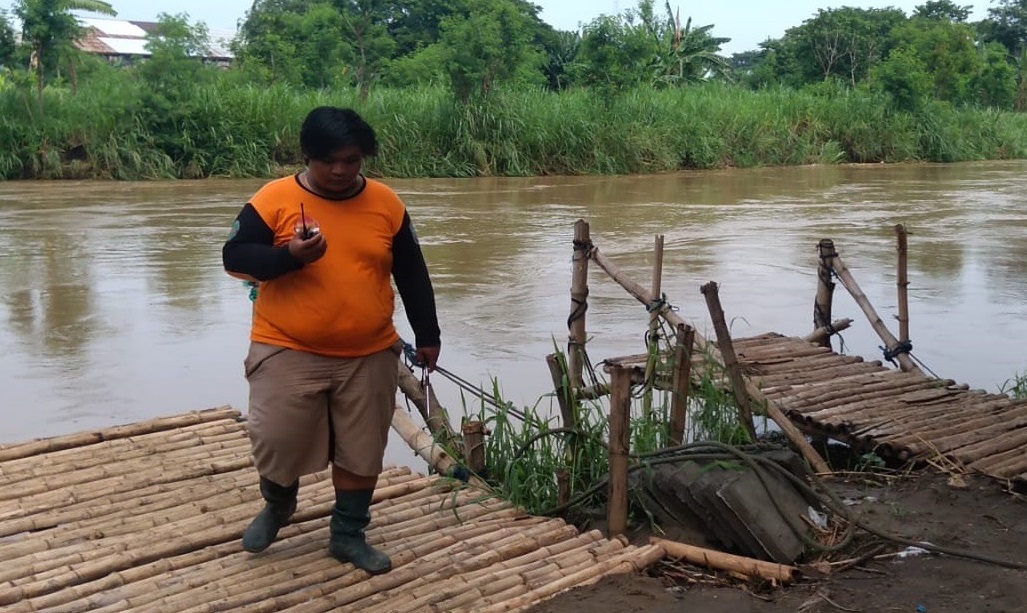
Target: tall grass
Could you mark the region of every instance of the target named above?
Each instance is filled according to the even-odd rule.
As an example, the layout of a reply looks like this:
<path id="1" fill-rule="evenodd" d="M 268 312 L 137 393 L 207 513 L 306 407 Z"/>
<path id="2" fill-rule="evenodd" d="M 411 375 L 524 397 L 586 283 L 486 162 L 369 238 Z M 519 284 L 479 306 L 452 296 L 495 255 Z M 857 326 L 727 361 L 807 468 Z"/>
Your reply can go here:
<path id="1" fill-rule="evenodd" d="M 561 424 L 555 396 L 542 397 L 534 406 L 515 411 L 502 397 L 498 384 L 493 382 L 493 395 L 474 418 L 483 422 L 491 434 L 486 440 L 486 462 L 489 477 L 502 496 L 536 514 L 549 514 L 556 511 L 573 512 L 593 507 L 606 492 L 600 486 L 608 473 L 609 399 L 575 402 L 573 409 L 576 421 L 570 431 Z M 664 336 L 660 342 L 650 343 L 650 365 L 654 367 L 648 382 L 634 387 L 631 397 L 629 436 L 631 453 L 640 457 L 672 446 L 670 432 L 672 393 L 655 389 L 654 382 L 669 379 L 674 367 L 671 348 Z M 701 383 L 693 386 L 688 402 L 689 426 L 685 441 L 749 442 L 747 433 L 738 420 L 738 409 L 725 386 L 726 376 L 721 365 L 708 354 L 698 378 Z M 559 508 L 557 474 L 567 474 L 573 506 Z M 565 357 L 557 350 L 557 356 L 566 373 Z M 597 372 L 597 384 L 606 385 Z M 492 410 L 497 406 L 508 408 L 504 410 Z"/>
<path id="2" fill-rule="evenodd" d="M 46 88 L 41 114 L 32 91 L 8 83 L 0 88 L 0 178 L 56 178 L 267 177 L 303 163 L 296 141 L 299 123 L 310 108 L 323 103 L 359 108 L 380 134 L 381 154 L 368 165 L 371 173 L 396 177 L 647 173 L 691 169 L 853 162 L 952 161 L 1027 157 L 1027 114 L 956 108 L 940 102 L 914 114 L 892 110 L 886 100 L 868 92 L 824 87 L 804 92 L 783 88 L 752 91 L 721 83 L 674 89 L 641 88 L 616 94 L 579 90 L 554 93 L 533 89 L 497 89 L 485 100 L 464 107 L 445 88 L 377 89 L 363 102 L 354 90 L 302 90 L 282 85 L 254 86 L 232 72 L 216 73 L 169 97 L 130 71 L 97 68 L 84 77 L 77 94 L 58 86 Z"/>

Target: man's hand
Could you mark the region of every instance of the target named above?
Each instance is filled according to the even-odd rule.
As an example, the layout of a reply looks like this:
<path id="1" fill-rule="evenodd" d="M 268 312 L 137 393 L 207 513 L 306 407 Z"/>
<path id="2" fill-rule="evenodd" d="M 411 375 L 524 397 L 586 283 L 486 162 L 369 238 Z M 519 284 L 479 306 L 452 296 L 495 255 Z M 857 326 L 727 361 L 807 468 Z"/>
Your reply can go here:
<path id="1" fill-rule="evenodd" d="M 433 372 L 435 370 L 441 348 L 437 346 L 435 347 L 418 347 L 416 350 L 416 354 L 415 365 L 427 368 L 428 372 Z"/>
<path id="2" fill-rule="evenodd" d="M 314 262 L 321 258 L 327 250 L 327 242 L 322 233 L 317 233 L 308 239 L 303 239 L 298 232 L 289 242 L 287 246 L 289 253 L 295 258 L 306 264 Z"/>

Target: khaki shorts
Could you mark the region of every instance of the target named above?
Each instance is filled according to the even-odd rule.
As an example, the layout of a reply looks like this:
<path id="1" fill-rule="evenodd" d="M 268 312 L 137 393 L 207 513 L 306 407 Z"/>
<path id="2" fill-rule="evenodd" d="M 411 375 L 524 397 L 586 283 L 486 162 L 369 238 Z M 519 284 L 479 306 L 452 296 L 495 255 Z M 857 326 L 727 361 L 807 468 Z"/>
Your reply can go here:
<path id="1" fill-rule="evenodd" d="M 287 486 L 303 475 L 322 470 L 330 463 L 359 476 L 376 476 L 382 471 L 384 454 L 396 401 L 400 344 L 372 355 L 355 358 L 334 358 L 253 342 L 244 363 L 246 377 L 249 383 L 249 403 L 247 423 L 255 465 L 259 474 L 278 484 Z"/>

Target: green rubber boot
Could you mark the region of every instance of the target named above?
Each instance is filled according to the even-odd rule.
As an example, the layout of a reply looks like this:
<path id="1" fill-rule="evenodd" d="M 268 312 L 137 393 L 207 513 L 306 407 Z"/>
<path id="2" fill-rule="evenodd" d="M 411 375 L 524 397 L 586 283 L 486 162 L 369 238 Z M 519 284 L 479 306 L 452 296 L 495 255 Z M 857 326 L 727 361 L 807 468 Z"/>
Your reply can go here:
<path id="1" fill-rule="evenodd" d="M 330 524 L 330 539 L 328 547 L 331 556 L 343 562 L 349 562 L 373 575 L 385 573 L 392 569 L 391 559 L 384 553 L 367 544 L 364 533 L 364 529 L 370 521 L 369 509 L 374 489 L 366 490 L 336 490 L 336 500 Z"/>
<path id="2" fill-rule="evenodd" d="M 280 529 L 286 525 L 295 511 L 299 484 L 298 480 L 290 486 L 286 487 L 281 486 L 261 476 L 260 481 L 260 492 L 266 502 L 265 506 L 258 514 L 245 530 L 242 539 L 243 549 L 254 554 L 267 549 L 275 539 Z"/>

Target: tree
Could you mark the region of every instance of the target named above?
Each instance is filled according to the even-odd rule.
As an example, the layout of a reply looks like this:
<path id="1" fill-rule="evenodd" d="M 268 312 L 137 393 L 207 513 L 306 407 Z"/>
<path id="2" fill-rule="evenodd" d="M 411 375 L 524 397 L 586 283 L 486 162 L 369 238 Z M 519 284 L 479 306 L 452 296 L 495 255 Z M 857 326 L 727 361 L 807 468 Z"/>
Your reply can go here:
<path id="1" fill-rule="evenodd" d="M 971 78 L 970 86 L 972 93 L 977 102 L 983 106 L 1001 109 L 1015 108 L 1018 87 L 1017 78 L 1017 69 L 1007 60 L 1008 52 L 1000 43 L 991 42 L 984 45 L 981 50 L 982 60 L 982 65 L 978 72 Z"/>
<path id="2" fill-rule="evenodd" d="M 531 72 L 541 77 L 542 54 L 532 43 L 532 33 L 529 20 L 514 4 L 503 0 L 485 3 L 467 17 L 451 16 L 442 20 L 440 41 L 446 68 L 454 93 L 459 100 L 467 104 L 472 98 L 487 96 L 496 84 Z"/>
<path id="3" fill-rule="evenodd" d="M 162 12 L 158 17 L 158 26 L 147 37 L 146 49 L 151 53 L 151 57 L 139 67 L 140 74 L 156 89 L 174 97 L 190 89 L 200 81 L 200 75 L 203 68 L 199 59 L 207 53 L 210 46 L 209 31 L 204 23 L 191 24 L 187 14 L 171 15 Z"/>
<path id="4" fill-rule="evenodd" d="M 908 19 L 901 10 L 892 8 L 880 9 L 863 9 L 848 7 L 842 7 L 837 9 L 819 10 L 816 15 L 799 26 L 786 31 L 784 39 L 786 45 L 790 46 L 803 73 L 803 81 L 809 84 L 818 80 L 842 79 L 854 86 L 864 79 L 871 69 L 887 55 L 889 48 L 887 44 L 892 30 Z"/>
<path id="5" fill-rule="evenodd" d="M 893 30 L 892 40 L 895 45 L 906 49 L 917 57 L 933 82 L 932 93 L 935 98 L 956 103 L 972 103 L 975 98 L 971 82 L 984 68 L 982 55 L 976 45 L 976 33 L 970 25 L 945 20 L 914 18 Z"/>
<path id="6" fill-rule="evenodd" d="M 949 0 L 929 0 L 928 2 L 915 8 L 912 17 L 958 23 L 965 23 L 971 14 L 972 5 L 957 5 Z"/>
<path id="7" fill-rule="evenodd" d="M 0 10 L 0 67 L 9 65 L 14 56 L 16 45 L 14 31 L 7 14 L 5 10 Z"/>
<path id="8" fill-rule="evenodd" d="M 74 43 L 82 34 L 82 28 L 70 11 L 76 10 L 98 13 L 114 17 L 116 12 L 110 4 L 101 0 L 17 0 L 14 13 L 21 19 L 23 43 L 31 48 L 38 89 L 40 108 L 42 104 L 42 91 L 47 76 L 56 73 L 59 63 L 75 52 Z"/>
<path id="9" fill-rule="evenodd" d="M 355 78 L 359 88 L 360 100 L 366 100 L 371 82 L 376 76 L 394 52 L 396 45 L 388 33 L 388 15 L 386 4 L 383 0 L 335 0 L 335 4 L 343 19 L 344 29 L 350 35 L 348 39 L 352 41 L 352 55 L 356 64 Z"/>
<path id="10" fill-rule="evenodd" d="M 889 95 L 893 104 L 897 109 L 905 111 L 917 111 L 924 107 L 930 99 L 932 84 L 931 76 L 915 51 L 906 47 L 901 47 L 892 51 L 887 59 L 873 68 L 870 75 L 871 83 Z"/>
<path id="11" fill-rule="evenodd" d="M 663 68 L 660 64 L 664 52 L 659 35 L 660 25 L 655 18 L 652 0 L 641 0 L 635 10 L 628 10 L 617 16 L 601 15 L 583 27 L 576 61 L 573 72 L 574 80 L 581 85 L 596 86 L 615 90 L 652 82 L 654 78 Z"/>
<path id="12" fill-rule="evenodd" d="M 327 0 L 312 2 L 308 0 L 256 0 L 245 19 L 233 48 L 243 68 L 252 70 L 268 81 L 282 81 L 312 87 L 324 87 L 344 79 L 352 79 L 346 66 L 353 56 L 345 21 L 337 9 Z"/>
<path id="13" fill-rule="evenodd" d="M 1014 56 L 1018 55 L 1027 45 L 1027 0 L 997 0 L 998 6 L 988 9 L 989 18 L 980 25 L 986 40 L 1000 42 Z"/>

